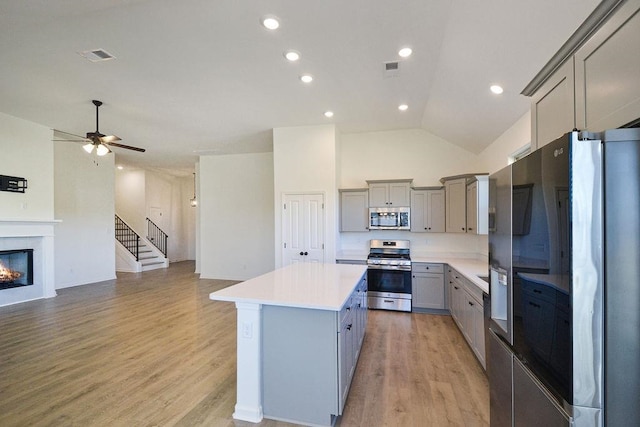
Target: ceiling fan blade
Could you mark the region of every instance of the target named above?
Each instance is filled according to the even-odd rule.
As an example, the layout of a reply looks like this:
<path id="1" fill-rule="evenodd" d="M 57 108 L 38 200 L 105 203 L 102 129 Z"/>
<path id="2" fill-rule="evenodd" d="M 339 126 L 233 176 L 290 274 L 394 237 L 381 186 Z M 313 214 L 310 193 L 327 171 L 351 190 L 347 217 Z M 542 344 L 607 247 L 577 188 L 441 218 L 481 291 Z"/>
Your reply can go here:
<path id="1" fill-rule="evenodd" d="M 80 140 L 72 139 L 54 139 L 53 142 L 74 142 L 85 143 L 89 143 L 92 141 L 85 139 L 78 139 Z"/>
<path id="2" fill-rule="evenodd" d="M 146 149 L 130 146 L 117 143 L 113 142 L 105 142 L 103 143 L 110 146 L 117 147 L 127 149 L 140 152 L 144 152 L 147 150 Z"/>
<path id="3" fill-rule="evenodd" d="M 53 129 L 54 131 L 55 132 L 72 136 L 79 139 L 83 141 L 87 141 L 87 138 L 86 138 L 82 136 L 67 132 L 56 129 Z M 74 140 L 75 142 L 75 139 Z"/>
<path id="4" fill-rule="evenodd" d="M 99 138 L 102 143 L 109 143 L 122 140 L 118 136 L 112 135 L 107 135 Z"/>

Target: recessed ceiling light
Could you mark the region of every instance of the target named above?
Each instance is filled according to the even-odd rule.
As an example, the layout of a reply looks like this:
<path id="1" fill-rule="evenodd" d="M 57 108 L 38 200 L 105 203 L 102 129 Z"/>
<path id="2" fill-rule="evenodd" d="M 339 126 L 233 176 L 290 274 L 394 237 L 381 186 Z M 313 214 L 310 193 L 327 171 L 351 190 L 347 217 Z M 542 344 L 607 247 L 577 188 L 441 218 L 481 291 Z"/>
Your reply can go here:
<path id="1" fill-rule="evenodd" d="M 125 168 L 121 165 L 118 165 L 117 168 L 118 170 L 122 170 Z"/>
<path id="2" fill-rule="evenodd" d="M 398 106 L 398 109 L 401 111 L 406 111 L 408 109 L 408 105 L 406 104 L 402 104 Z"/>
<path id="3" fill-rule="evenodd" d="M 292 62 L 298 61 L 299 60 L 301 56 L 300 53 L 294 50 L 289 50 L 284 53 L 284 55 L 286 59 Z"/>
<path id="4" fill-rule="evenodd" d="M 400 57 L 407 58 L 405 57 L 409 57 L 412 53 L 412 49 L 408 47 L 407 47 L 400 49 L 398 53 Z"/>
<path id="5" fill-rule="evenodd" d="M 262 18 L 261 22 L 264 27 L 270 30 L 274 30 L 278 28 L 279 28 L 280 24 L 278 18 L 274 16 L 270 15 L 269 15 Z"/>
<path id="6" fill-rule="evenodd" d="M 503 93 L 503 89 L 501 86 L 497 85 L 492 85 L 490 88 L 491 91 L 495 94 L 501 94 Z"/>
<path id="7" fill-rule="evenodd" d="M 331 111 L 326 111 L 325 113 L 324 111 L 324 116 L 328 118 L 329 118 L 333 117 L 334 113 Z"/>
<path id="8" fill-rule="evenodd" d="M 307 74 L 300 76 L 300 80 L 305 83 L 309 83 L 312 82 L 313 78 L 311 75 Z"/>

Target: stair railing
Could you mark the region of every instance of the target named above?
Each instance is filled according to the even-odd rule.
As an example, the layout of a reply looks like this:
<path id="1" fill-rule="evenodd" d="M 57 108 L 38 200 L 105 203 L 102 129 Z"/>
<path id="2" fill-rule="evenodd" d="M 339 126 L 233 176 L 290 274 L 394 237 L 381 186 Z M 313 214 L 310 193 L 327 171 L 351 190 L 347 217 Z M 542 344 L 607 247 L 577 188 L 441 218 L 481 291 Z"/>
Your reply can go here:
<path id="1" fill-rule="evenodd" d="M 140 236 L 129 226 L 116 214 L 115 217 L 115 231 L 116 239 L 131 253 L 135 256 L 136 261 L 139 261 Z"/>
<path id="2" fill-rule="evenodd" d="M 167 234 L 152 221 L 148 218 L 146 218 L 147 224 L 147 238 L 157 249 L 161 251 L 165 258 L 167 257 L 167 242 L 168 238 Z"/>

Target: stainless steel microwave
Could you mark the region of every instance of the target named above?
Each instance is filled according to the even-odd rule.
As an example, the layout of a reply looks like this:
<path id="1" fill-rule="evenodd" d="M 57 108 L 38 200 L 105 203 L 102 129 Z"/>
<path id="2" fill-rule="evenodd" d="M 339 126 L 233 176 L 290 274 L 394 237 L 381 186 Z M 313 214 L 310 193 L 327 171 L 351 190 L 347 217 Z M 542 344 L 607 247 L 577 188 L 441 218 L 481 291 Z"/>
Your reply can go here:
<path id="1" fill-rule="evenodd" d="M 376 230 L 385 229 L 392 230 L 410 230 L 410 207 L 400 207 L 398 208 L 369 208 L 369 230 Z"/>

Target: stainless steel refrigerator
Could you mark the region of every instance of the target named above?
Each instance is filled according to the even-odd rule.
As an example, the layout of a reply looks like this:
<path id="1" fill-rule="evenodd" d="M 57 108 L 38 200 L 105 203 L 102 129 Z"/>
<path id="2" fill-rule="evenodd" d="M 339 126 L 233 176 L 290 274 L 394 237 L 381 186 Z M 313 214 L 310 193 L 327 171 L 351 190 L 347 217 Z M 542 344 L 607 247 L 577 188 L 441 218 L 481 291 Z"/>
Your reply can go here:
<path id="1" fill-rule="evenodd" d="M 491 394 L 491 426 L 563 425 L 588 426 L 640 425 L 640 229 L 640 128 L 611 130 L 596 134 L 571 132 L 490 176 L 489 238 L 491 315 L 488 366 Z"/>

